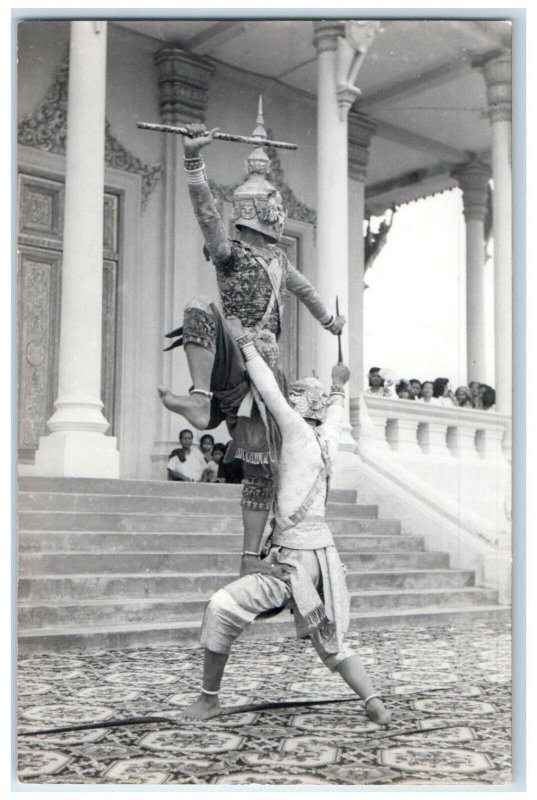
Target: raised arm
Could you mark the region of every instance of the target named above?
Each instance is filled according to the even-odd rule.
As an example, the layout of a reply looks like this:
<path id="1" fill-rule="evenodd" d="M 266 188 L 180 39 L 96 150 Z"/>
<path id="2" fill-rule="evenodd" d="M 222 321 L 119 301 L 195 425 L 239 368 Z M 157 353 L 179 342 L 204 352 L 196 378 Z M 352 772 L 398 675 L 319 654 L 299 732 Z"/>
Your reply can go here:
<path id="1" fill-rule="evenodd" d="M 201 148 L 209 144 L 216 129 L 206 133 L 202 125 L 192 124 L 185 127 L 199 134 L 196 138 L 183 137 L 183 145 L 185 157 L 185 168 L 190 195 L 195 215 L 199 224 L 212 261 L 225 260 L 231 255 L 231 246 L 207 180 L 204 162 L 200 154 Z"/>
<path id="2" fill-rule="evenodd" d="M 332 384 L 330 392 L 330 404 L 327 410 L 326 419 L 322 426 L 323 435 L 327 443 L 331 460 L 335 463 L 338 449 L 338 444 L 345 417 L 344 411 L 345 397 L 345 385 L 348 381 L 350 376 L 350 372 L 348 368 L 344 363 L 339 362 L 332 368 Z"/>
<path id="3" fill-rule="evenodd" d="M 282 436 L 296 426 L 297 418 L 301 419 L 295 410 L 290 407 L 280 389 L 273 373 L 262 357 L 258 353 L 249 335 L 245 334 L 240 321 L 234 317 L 228 317 L 226 322 L 241 350 L 250 379 L 261 396 L 265 404 L 273 416 Z"/>
<path id="4" fill-rule="evenodd" d="M 323 326 L 326 329 L 335 335 L 341 332 L 345 324 L 346 320 L 344 316 L 338 316 L 336 317 L 329 312 L 316 290 L 307 278 L 294 267 L 289 265 L 286 283 L 286 288 L 290 291 L 308 308 L 310 312 Z"/>

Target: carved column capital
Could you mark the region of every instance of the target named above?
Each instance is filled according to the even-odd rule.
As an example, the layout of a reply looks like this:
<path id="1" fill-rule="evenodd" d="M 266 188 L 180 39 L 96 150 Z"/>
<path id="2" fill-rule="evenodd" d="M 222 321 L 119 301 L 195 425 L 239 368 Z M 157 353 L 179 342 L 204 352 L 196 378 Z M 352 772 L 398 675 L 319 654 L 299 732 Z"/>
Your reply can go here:
<path id="1" fill-rule="evenodd" d="M 338 37 L 344 36 L 345 32 L 345 27 L 344 22 L 335 20 L 322 20 L 320 21 L 314 21 L 314 35 L 313 42 L 317 49 L 318 54 L 330 50 L 337 50 L 337 43 Z"/>
<path id="2" fill-rule="evenodd" d="M 473 60 L 472 66 L 482 72 L 486 81 L 490 122 L 503 121 L 511 121 L 512 117 L 512 54 L 510 49 L 502 49 Z"/>
<path id="3" fill-rule="evenodd" d="M 376 122 L 360 112 L 354 111 L 350 111 L 348 118 L 348 143 L 349 165 L 349 178 L 363 182 L 365 180 L 369 158 L 369 150 L 371 139 L 377 128 Z"/>
<path id="4" fill-rule="evenodd" d="M 154 53 L 154 62 L 158 69 L 158 80 L 160 92 L 160 112 L 162 121 L 167 124 L 177 124 L 189 122 L 204 122 L 210 84 L 210 80 L 214 71 L 214 67 L 209 60 L 195 55 L 178 47 L 166 47 Z"/>
<path id="5" fill-rule="evenodd" d="M 466 221 L 473 220 L 485 221 L 488 209 L 488 193 L 489 181 L 491 177 L 491 170 L 488 165 L 476 160 L 473 160 L 454 169 L 451 174 L 457 181 L 463 193 L 463 204 L 464 214 Z"/>

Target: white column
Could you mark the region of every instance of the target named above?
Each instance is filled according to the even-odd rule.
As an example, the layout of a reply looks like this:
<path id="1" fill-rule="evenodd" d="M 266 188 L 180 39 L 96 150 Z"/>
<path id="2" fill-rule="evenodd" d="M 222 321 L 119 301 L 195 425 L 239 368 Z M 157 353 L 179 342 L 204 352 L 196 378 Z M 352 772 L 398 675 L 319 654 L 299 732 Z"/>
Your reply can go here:
<path id="1" fill-rule="evenodd" d="M 339 311 L 349 320 L 349 206 L 348 155 L 348 111 L 360 92 L 353 84 L 359 67 L 372 39 L 372 33 L 379 25 L 375 23 L 354 24 L 335 21 L 314 22 L 314 40 L 318 55 L 318 136 L 317 159 L 318 189 L 317 248 L 318 256 L 317 287 L 321 296 L 331 311 L 335 311 L 335 300 L 339 298 Z M 356 443 L 352 436 L 347 400 L 347 422 L 340 441 L 336 485 L 341 487 L 345 485 L 354 486 L 356 478 L 354 471 L 357 465 Z M 335 338 L 321 330 L 317 342 L 318 375 L 326 387 L 331 383 L 331 369 L 337 360 L 337 344 Z M 344 362 L 350 364 L 350 342 L 354 327 L 347 325 L 341 336 Z M 363 197 L 359 191 L 355 198 L 363 216 Z"/>
<path id="2" fill-rule="evenodd" d="M 47 424 L 51 434 L 41 438 L 35 461 L 35 474 L 62 476 L 100 477 L 119 477 L 119 455 L 114 437 L 104 436 L 109 424 L 102 414 L 101 385 L 104 163 L 107 23 L 95 21 L 75 21 L 71 23 L 68 98 L 64 227 L 58 397 L 55 403 L 55 412 Z"/>
<path id="3" fill-rule="evenodd" d="M 371 138 L 376 129 L 376 124 L 363 114 L 351 111 L 348 118 L 349 194 L 349 260 L 348 275 L 349 317 L 347 329 L 350 344 L 349 353 L 349 364 L 351 375 L 349 392 L 351 398 L 359 397 L 363 391 L 364 363 L 364 239 L 363 233 L 365 209 L 365 182 Z"/>
<path id="4" fill-rule="evenodd" d="M 341 119 L 336 91 L 337 39 L 344 34 L 344 24 L 337 21 L 315 22 L 315 42 L 318 54 L 318 96 L 317 119 L 318 128 L 317 163 L 318 184 L 317 191 L 317 241 L 318 263 L 317 287 L 321 296 L 331 311 L 335 313 L 335 298 L 339 298 L 339 312 L 349 318 L 348 293 L 348 140 L 347 118 Z M 330 370 L 337 360 L 337 340 L 322 330 L 318 335 L 317 356 L 317 374 L 326 387 L 331 383 Z M 342 336 L 343 356 L 345 363 L 349 364 L 349 329 L 348 324 Z"/>
<path id="5" fill-rule="evenodd" d="M 512 112 L 511 91 L 511 50 L 503 50 L 483 59 L 474 61 L 474 66 L 482 71 L 486 80 L 492 135 L 493 222 L 494 251 L 495 325 L 495 373 L 496 407 L 499 412 L 510 414 L 512 405 L 512 200 L 511 153 L 511 116 Z"/>
<path id="6" fill-rule="evenodd" d="M 467 348 L 467 383 L 474 381 L 484 382 L 486 374 L 486 350 L 485 333 L 484 288 L 485 236 L 484 228 L 487 211 L 488 197 L 488 186 L 490 178 L 490 167 L 478 161 L 473 161 L 456 169 L 453 173 L 463 191 L 463 204 L 466 227 L 466 326 Z"/>

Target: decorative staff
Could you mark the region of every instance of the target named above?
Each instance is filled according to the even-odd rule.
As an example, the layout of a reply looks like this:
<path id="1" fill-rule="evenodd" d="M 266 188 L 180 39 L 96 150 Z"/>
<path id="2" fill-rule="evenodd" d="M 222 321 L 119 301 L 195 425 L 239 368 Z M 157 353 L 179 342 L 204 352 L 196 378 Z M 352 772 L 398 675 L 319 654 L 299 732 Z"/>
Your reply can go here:
<path id="1" fill-rule="evenodd" d="M 276 141 L 260 137 L 248 136 L 219 132 L 218 131 L 213 134 L 213 139 L 238 143 L 243 143 L 261 146 L 270 146 L 276 148 L 292 150 L 297 150 L 298 144 Z M 205 131 L 195 134 L 190 132 L 187 128 L 157 123 L 143 122 L 138 122 L 137 127 L 141 129 L 179 134 L 190 138 L 194 138 L 205 135 Z"/>
<path id="2" fill-rule="evenodd" d="M 253 136 L 246 136 L 215 131 L 212 139 L 237 143 L 252 144 L 258 146 L 269 146 L 281 149 L 296 150 L 298 146 L 297 144 L 271 140 L 262 135 L 256 135 L 256 131 Z M 184 127 L 174 126 L 165 124 L 145 122 L 138 122 L 137 127 L 141 129 L 178 134 L 192 138 L 194 138 L 205 135 L 207 131 L 193 132 Z M 262 97 L 259 98 L 258 123 L 262 120 Z"/>

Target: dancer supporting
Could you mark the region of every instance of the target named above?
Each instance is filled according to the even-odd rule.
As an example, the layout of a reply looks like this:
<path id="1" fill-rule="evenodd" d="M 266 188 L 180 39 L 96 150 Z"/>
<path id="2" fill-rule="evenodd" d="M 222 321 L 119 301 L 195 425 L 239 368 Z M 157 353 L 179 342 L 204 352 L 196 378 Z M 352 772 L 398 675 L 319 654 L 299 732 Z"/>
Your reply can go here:
<path id="1" fill-rule="evenodd" d="M 186 175 L 194 211 L 204 237 L 206 253 L 214 264 L 224 318 L 235 315 L 255 338 L 258 351 L 270 351 L 270 363 L 283 390 L 286 381 L 278 368 L 278 351 L 271 346 L 280 337 L 283 300 L 286 290 L 292 291 L 329 333 L 338 334 L 345 323 L 345 317 L 330 314 L 314 288 L 304 276 L 290 264 L 284 250 L 275 245 L 281 240 L 286 217 L 280 194 L 267 179 L 271 161 L 262 147 L 256 147 L 247 160 L 248 176 L 233 194 L 233 213 L 238 239 L 229 239 L 209 186 L 200 150 L 211 142 L 214 131 L 206 132 L 200 124 L 187 126 L 198 134 L 197 138 L 183 137 Z M 228 333 L 221 315 L 208 298 L 197 297 L 185 309 L 183 326 L 176 331 L 179 338 L 170 346 L 184 345 L 193 385 L 188 396 L 177 396 L 165 387 L 158 387 L 162 402 L 170 410 L 182 415 L 198 429 L 214 429 L 225 419 L 233 442 L 225 455 L 226 464 L 237 458 L 243 460 L 244 474 L 242 503 L 244 529 L 260 536 L 266 524 L 272 498 L 271 461 L 277 460 L 278 439 L 275 427 L 251 394 L 240 351 Z M 260 108 L 255 135 L 266 136 Z"/>
<path id="2" fill-rule="evenodd" d="M 324 517 L 330 473 L 330 449 L 336 445 L 343 420 L 344 385 L 349 379 L 349 369 L 339 362 L 332 370 L 333 385 L 328 399 L 316 378 L 310 378 L 291 384 L 288 405 L 272 372 L 257 352 L 251 334 L 245 333 L 239 321 L 232 319 L 227 322 L 233 330 L 243 355 L 250 378 L 275 420 L 282 437 L 275 498 L 275 518 L 269 553 L 264 559 L 260 554 L 261 536 L 245 531 L 240 578 L 214 594 L 208 604 L 202 626 L 201 641 L 205 648 L 203 682 L 200 696 L 182 713 L 185 719 L 207 719 L 220 713 L 218 693 L 232 644 L 246 627 L 259 615 L 288 606 L 292 608 L 299 638 L 309 637 L 321 659 L 331 671 L 336 671 L 363 700 L 370 719 L 380 724 L 388 724 L 391 717 L 373 686 L 358 655 L 354 654 L 344 640 L 349 621 L 350 601 L 345 579 L 345 572 Z"/>

